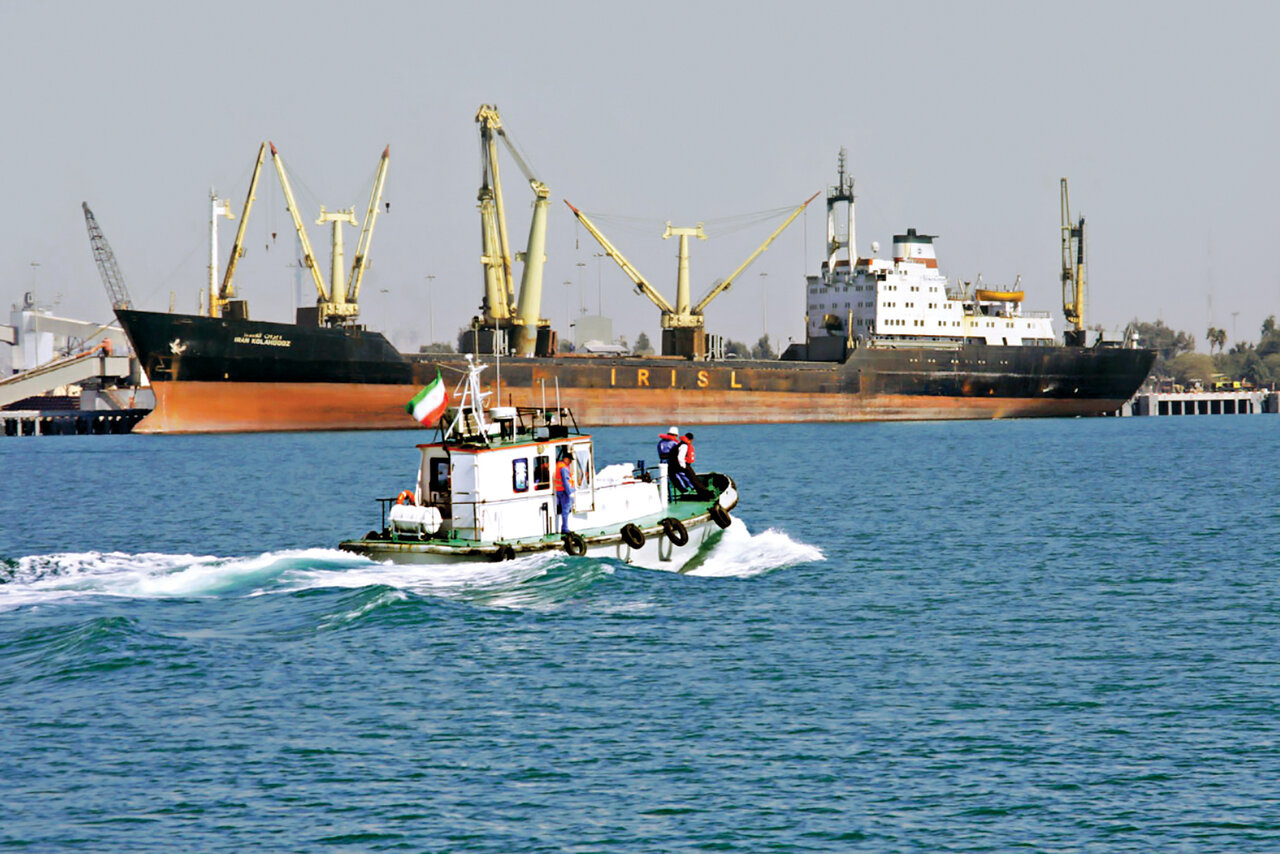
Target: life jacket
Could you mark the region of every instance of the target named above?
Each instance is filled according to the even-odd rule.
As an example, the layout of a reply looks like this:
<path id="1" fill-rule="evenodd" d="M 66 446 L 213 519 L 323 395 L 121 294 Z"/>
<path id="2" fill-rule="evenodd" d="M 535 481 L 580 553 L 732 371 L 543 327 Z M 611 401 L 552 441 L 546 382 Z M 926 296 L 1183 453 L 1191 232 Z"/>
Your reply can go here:
<path id="1" fill-rule="evenodd" d="M 657 451 L 661 462 L 667 463 L 669 467 L 674 468 L 678 467 L 677 453 L 680 443 L 680 437 L 673 434 L 665 433 L 660 435 L 657 447 Z"/>
<path id="2" fill-rule="evenodd" d="M 555 492 L 565 491 L 564 482 L 561 471 L 568 468 L 568 480 L 571 491 L 574 486 L 572 464 L 568 459 L 558 461 L 556 465 L 554 480 Z"/>
<path id="3" fill-rule="evenodd" d="M 687 466 L 692 466 L 695 460 L 695 451 L 692 441 L 681 437 L 680 444 L 684 445 L 687 449 L 685 462 Z"/>

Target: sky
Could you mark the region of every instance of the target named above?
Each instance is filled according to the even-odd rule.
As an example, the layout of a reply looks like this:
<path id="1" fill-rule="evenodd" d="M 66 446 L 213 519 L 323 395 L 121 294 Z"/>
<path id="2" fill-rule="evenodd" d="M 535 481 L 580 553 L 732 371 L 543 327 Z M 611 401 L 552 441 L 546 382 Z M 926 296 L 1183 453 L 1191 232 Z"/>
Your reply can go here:
<path id="1" fill-rule="evenodd" d="M 328 233 L 314 223 L 321 207 L 365 209 L 380 152 L 392 146 L 386 188 L 360 300 L 362 320 L 404 348 L 455 338 L 482 298 L 477 107 L 495 103 L 509 133 L 555 200 L 549 224 L 543 315 L 561 330 L 584 310 L 613 317 L 616 335 L 658 337 L 659 313 L 575 222 L 561 198 L 595 215 L 610 240 L 673 302 L 677 240 L 661 240 L 663 227 L 703 223 L 711 239 L 692 242 L 691 273 L 695 300 L 738 265 L 782 220 L 748 216 L 793 207 L 834 182 L 837 154 L 844 146 L 855 179 L 859 254 L 912 226 L 935 236 L 941 271 L 954 278 L 1009 285 L 1020 275 L 1028 309 L 1051 311 L 1061 331 L 1059 178 L 1069 178 L 1073 214 L 1087 217 L 1089 259 L 1087 323 L 1117 330 L 1131 320 L 1160 321 L 1194 335 L 1202 351 L 1209 325 L 1225 328 L 1230 342 L 1256 340 L 1264 317 L 1280 312 L 1280 274 L 1261 254 L 1276 232 L 1279 61 L 1273 52 L 1280 5 L 1263 3 L 812 2 L 276 3 L 0 2 L 0 59 L 6 120 L 0 139 L 0 303 L 19 303 L 27 290 L 61 315 L 105 321 L 111 308 L 90 253 L 80 203 L 87 201 L 105 232 L 138 308 L 194 312 L 208 280 L 209 189 L 215 187 L 239 215 L 260 141 L 273 140 L 284 158 L 323 270 L 328 270 Z M 818 271 L 826 229 L 822 196 L 706 312 L 708 329 L 751 344 L 767 331 L 775 343 L 803 339 L 804 275 Z M 236 280 L 254 318 L 288 320 L 298 299 L 295 241 L 275 175 L 265 171 Z M 532 195 L 512 160 L 504 159 L 502 173 L 514 248 L 525 242 Z M 222 220 L 222 265 L 237 222 Z M 314 288 L 304 280 L 302 304 L 314 303 Z M 347 229 L 349 254 L 359 231 Z"/>

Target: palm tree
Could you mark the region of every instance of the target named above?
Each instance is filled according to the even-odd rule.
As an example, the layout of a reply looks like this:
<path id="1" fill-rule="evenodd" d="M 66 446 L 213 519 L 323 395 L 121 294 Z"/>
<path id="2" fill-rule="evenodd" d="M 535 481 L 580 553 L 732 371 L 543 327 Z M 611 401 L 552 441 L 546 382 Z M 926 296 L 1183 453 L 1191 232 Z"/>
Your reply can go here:
<path id="1" fill-rule="evenodd" d="M 1220 354 L 1225 346 L 1226 338 L 1226 334 L 1224 329 L 1212 327 L 1207 330 L 1206 337 L 1210 345 L 1210 349 L 1211 355 L 1216 344 Z"/>

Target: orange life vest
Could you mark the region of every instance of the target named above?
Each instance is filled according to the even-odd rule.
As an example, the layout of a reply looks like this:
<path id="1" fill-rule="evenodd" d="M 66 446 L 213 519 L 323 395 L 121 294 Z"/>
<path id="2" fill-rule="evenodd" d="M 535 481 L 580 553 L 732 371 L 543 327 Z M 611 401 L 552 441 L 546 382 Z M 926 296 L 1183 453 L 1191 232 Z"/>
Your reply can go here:
<path id="1" fill-rule="evenodd" d="M 569 460 L 559 460 L 556 465 L 554 480 L 555 491 L 560 492 L 564 490 L 564 481 L 561 474 L 562 470 L 568 469 L 568 480 L 571 490 L 574 485 L 572 465 Z"/>

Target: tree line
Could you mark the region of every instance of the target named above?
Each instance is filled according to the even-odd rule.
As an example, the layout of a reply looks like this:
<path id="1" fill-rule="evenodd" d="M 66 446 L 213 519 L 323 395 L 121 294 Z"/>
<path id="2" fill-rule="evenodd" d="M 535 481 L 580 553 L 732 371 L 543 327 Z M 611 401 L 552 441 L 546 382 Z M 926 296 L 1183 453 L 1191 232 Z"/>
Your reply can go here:
<path id="1" fill-rule="evenodd" d="M 1151 376 L 1172 378 L 1177 383 L 1188 385 L 1197 379 L 1208 389 L 1216 376 L 1249 382 L 1256 386 L 1280 385 L 1280 335 L 1275 316 L 1271 315 L 1263 321 L 1257 343 L 1245 341 L 1238 342 L 1229 350 L 1225 349 L 1227 336 L 1223 329 L 1211 326 L 1206 330 L 1206 340 L 1209 346 L 1209 354 L 1195 352 L 1195 337 L 1185 332 L 1171 329 L 1158 320 L 1154 323 L 1133 322 L 1140 346 L 1154 348 L 1158 354 Z"/>

